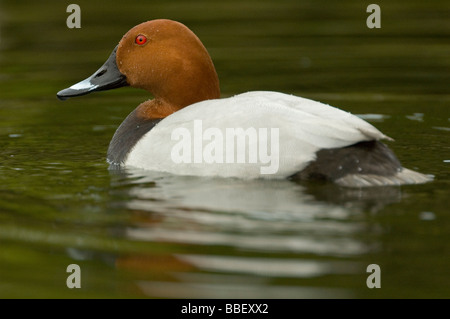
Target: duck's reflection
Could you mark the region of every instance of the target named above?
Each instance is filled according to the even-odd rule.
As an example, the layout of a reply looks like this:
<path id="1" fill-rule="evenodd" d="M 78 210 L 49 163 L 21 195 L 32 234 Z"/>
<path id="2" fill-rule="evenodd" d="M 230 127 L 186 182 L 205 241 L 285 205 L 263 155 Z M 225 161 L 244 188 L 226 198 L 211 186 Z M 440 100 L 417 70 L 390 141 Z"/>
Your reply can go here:
<path id="1" fill-rule="evenodd" d="M 115 267 L 132 273 L 137 277 L 135 283 L 144 294 L 155 297 L 252 298 L 351 297 L 349 289 L 339 289 L 328 287 L 315 287 L 315 280 L 320 278 L 363 274 L 366 270 L 360 259 L 366 253 L 377 248 L 376 244 L 365 241 L 363 234 L 370 227 L 366 219 L 366 212 L 374 213 L 386 205 L 401 200 L 401 189 L 393 187 L 378 187 L 370 189 L 348 189 L 326 184 L 300 184 L 286 180 L 246 180 L 179 176 L 138 170 L 129 169 L 111 172 L 112 205 L 125 207 L 131 214 L 131 222 L 115 229 L 115 235 L 140 244 L 147 244 L 149 248 L 141 253 L 120 254 L 115 261 Z"/>
<path id="2" fill-rule="evenodd" d="M 183 210 L 194 211 L 201 211 L 216 215 L 223 213 L 249 216 L 256 220 L 280 220 L 284 218 L 293 218 L 301 221 L 320 218 L 341 216 L 343 218 L 367 211 L 375 212 L 392 203 L 399 202 L 402 198 L 402 191 L 400 187 L 345 188 L 329 183 L 300 183 L 287 180 L 249 180 L 226 178 L 212 178 L 181 176 L 135 169 L 111 170 L 111 183 L 113 191 L 126 195 L 127 200 L 123 203 L 127 208 L 153 212 L 162 212 Z"/>

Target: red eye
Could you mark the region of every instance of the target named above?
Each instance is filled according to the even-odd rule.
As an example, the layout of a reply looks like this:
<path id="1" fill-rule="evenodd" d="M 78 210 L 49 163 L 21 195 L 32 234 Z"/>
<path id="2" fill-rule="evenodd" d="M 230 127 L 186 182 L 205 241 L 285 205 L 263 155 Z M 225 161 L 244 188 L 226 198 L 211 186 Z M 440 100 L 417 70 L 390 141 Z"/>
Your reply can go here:
<path id="1" fill-rule="evenodd" d="M 143 35 L 142 34 L 138 35 L 135 39 L 135 43 L 139 45 L 142 45 L 146 43 L 147 42 L 147 38 Z"/>

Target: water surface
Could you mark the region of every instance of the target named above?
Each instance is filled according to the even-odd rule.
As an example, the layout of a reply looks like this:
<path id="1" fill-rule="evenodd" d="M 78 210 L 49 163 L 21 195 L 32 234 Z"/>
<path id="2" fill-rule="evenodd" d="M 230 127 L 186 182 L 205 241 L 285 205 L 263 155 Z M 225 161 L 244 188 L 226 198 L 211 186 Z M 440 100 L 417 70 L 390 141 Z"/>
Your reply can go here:
<path id="1" fill-rule="evenodd" d="M 0 1 L 0 298 L 312 298 L 450 298 L 450 213 L 448 208 L 449 190 L 450 80 L 449 1 L 378 1 L 382 11 L 382 29 L 367 29 L 365 5 L 354 1 L 327 2 L 323 1 L 147 1 L 77 1 L 82 10 L 82 29 L 66 28 L 66 4 L 59 1 Z M 369 190 L 348 189 L 326 184 L 186 177 L 137 170 L 109 171 L 105 156 L 110 139 L 125 116 L 149 94 L 129 87 L 61 102 L 56 99 L 56 92 L 80 81 L 98 69 L 127 30 L 138 23 L 155 18 L 171 18 L 185 23 L 202 39 L 217 66 L 223 97 L 251 90 L 273 90 L 312 98 L 357 114 L 396 140 L 388 143 L 406 167 L 436 176 L 434 182 L 424 185 L 373 188 Z M 369 289 L 366 285 L 368 264 L 378 264 L 383 272 L 381 289 Z M 75 263 L 82 269 L 82 289 L 68 289 L 66 266 Z"/>

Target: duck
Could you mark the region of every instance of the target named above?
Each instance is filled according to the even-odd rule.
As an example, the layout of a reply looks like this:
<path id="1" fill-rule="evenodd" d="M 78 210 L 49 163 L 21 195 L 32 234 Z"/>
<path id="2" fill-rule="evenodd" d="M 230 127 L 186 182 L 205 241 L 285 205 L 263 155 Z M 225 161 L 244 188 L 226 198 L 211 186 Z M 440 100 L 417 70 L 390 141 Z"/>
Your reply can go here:
<path id="1" fill-rule="evenodd" d="M 360 187 L 419 184 L 431 181 L 433 177 L 403 167 L 394 153 L 382 140 L 392 141 L 392 139 L 361 118 L 338 108 L 316 101 L 285 93 L 268 91 L 250 91 L 221 99 L 219 79 L 211 57 L 199 38 L 183 23 L 166 19 L 156 19 L 139 24 L 129 30 L 122 38 L 103 65 L 89 77 L 57 93 L 57 97 L 62 100 L 95 92 L 128 86 L 148 91 L 152 98 L 143 102 L 134 109 L 118 127 L 108 147 L 107 160 L 111 169 L 125 169 L 130 167 L 173 174 L 209 177 L 255 179 L 260 178 L 331 182 L 343 187 Z"/>

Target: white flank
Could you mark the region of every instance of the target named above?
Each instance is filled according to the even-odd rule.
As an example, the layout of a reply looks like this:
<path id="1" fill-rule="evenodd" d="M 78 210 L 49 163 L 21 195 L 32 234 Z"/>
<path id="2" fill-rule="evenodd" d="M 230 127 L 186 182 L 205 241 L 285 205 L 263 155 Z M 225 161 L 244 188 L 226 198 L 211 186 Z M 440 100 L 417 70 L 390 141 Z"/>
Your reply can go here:
<path id="1" fill-rule="evenodd" d="M 328 148 L 344 147 L 363 141 L 385 139 L 390 139 L 374 127 L 360 118 L 342 110 L 312 100 L 275 92 L 258 91 L 245 93 L 229 98 L 203 101 L 186 107 L 164 119 L 139 140 L 126 159 L 125 165 L 146 169 L 182 175 L 211 176 L 250 178 L 285 178 L 303 169 L 310 161 L 315 159 L 315 154 L 319 149 Z M 275 128 L 279 129 L 279 146 L 276 150 L 279 154 L 271 154 L 279 159 L 279 167 L 275 174 L 261 174 L 261 163 L 248 161 L 244 163 L 216 163 L 195 163 L 175 163 L 171 157 L 171 151 L 178 141 L 170 139 L 173 131 L 178 129 L 189 130 L 194 137 L 194 125 L 195 120 L 201 120 L 204 129 L 211 128 L 217 128 L 224 132 L 229 128 L 240 128 L 244 129 L 253 128 L 257 130 L 261 128 L 268 129 Z M 251 149 L 253 145 L 247 145 L 247 149 Z"/>

